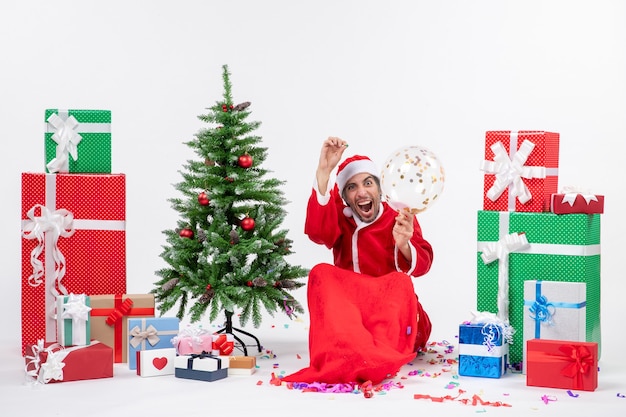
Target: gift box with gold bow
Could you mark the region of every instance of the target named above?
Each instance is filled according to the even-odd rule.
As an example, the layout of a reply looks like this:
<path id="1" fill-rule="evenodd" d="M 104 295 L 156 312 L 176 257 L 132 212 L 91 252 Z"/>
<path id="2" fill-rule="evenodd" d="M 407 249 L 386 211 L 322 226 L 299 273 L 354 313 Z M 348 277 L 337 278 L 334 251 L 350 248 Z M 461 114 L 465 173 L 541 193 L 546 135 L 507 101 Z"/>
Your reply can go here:
<path id="1" fill-rule="evenodd" d="M 65 348 L 56 343 L 45 342 L 41 338 L 37 343 L 27 346 L 25 358 L 25 371 L 28 376 L 33 378 L 35 382 L 45 384 L 49 383 L 106 378 L 113 377 L 113 356 L 111 348 L 96 340 L 92 340 L 90 345 L 77 346 Z"/>
<path id="2" fill-rule="evenodd" d="M 32 344 L 41 338 L 51 343 L 57 340 L 55 310 L 57 296 L 71 294 L 126 294 L 125 178 L 124 174 L 56 174 L 22 173 L 22 259 L 21 263 L 22 279 L 21 291 L 22 329 L 22 353 L 27 344 Z"/>
<path id="3" fill-rule="evenodd" d="M 53 173 L 111 173 L 111 157 L 112 153 L 111 136 L 111 110 L 87 110 L 45 109 L 45 131 L 44 135 L 45 145 L 46 172 Z"/>
<path id="4" fill-rule="evenodd" d="M 487 131 L 485 138 L 485 158 L 481 165 L 481 170 L 485 172 L 484 178 L 483 209 L 495 211 L 541 212 L 550 211 L 551 195 L 557 192 L 558 182 L 559 150 L 559 133 L 540 131 Z"/>
<path id="5" fill-rule="evenodd" d="M 149 318 L 155 316 L 155 300 L 153 294 L 107 294 L 103 295 L 94 295 L 90 296 L 91 306 L 91 336 L 113 348 L 114 352 L 114 363 L 124 363 L 128 362 L 128 318 Z"/>
<path id="6" fill-rule="evenodd" d="M 551 340 L 547 339 L 532 339 L 527 341 L 527 364 L 526 385 L 534 386 L 573 390 L 594 391 L 598 384 L 598 343 Z"/>
<path id="7" fill-rule="evenodd" d="M 148 350 L 168 348 L 172 348 L 172 340 L 179 332 L 180 320 L 175 317 L 158 317 L 154 318 L 142 318 L 138 319 L 128 318 L 128 361 L 129 369 L 135 370 L 137 365 L 137 357 L 136 352 L 140 350 Z"/>

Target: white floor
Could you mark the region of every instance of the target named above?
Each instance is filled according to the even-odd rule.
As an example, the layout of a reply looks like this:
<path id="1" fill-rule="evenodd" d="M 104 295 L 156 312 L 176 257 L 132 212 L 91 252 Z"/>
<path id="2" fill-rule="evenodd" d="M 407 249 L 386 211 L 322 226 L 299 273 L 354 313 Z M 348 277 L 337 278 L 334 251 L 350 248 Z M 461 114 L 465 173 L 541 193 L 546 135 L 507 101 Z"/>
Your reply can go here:
<path id="1" fill-rule="evenodd" d="M 116 364 L 113 378 L 42 385 L 34 385 L 25 379 L 18 338 L 5 335 L 0 339 L 0 410 L 2 416 L 151 416 L 183 415 L 188 417 L 224 415 L 233 416 L 256 415 L 321 416 L 327 412 L 337 415 L 357 416 L 376 415 L 422 415 L 456 416 L 488 413 L 492 415 L 554 415 L 572 417 L 608 412 L 610 416 L 623 414 L 626 409 L 626 369 L 617 335 L 608 333 L 604 339 L 600 363 L 599 386 L 595 392 L 573 392 L 571 396 L 566 390 L 527 387 L 522 374 L 508 374 L 499 379 L 457 377 L 454 360 L 457 356 L 455 326 L 449 326 L 450 335 L 433 335 L 431 352 L 404 366 L 398 376 L 368 399 L 361 393 L 313 393 L 272 384 L 272 374 L 278 376 L 296 371 L 307 364 L 307 321 L 301 318 L 293 321 L 286 319 L 269 320 L 257 329 L 244 329 L 254 333 L 261 341 L 264 349 L 259 354 L 256 347 L 249 346 L 248 354 L 257 356 L 257 371 L 251 376 L 232 376 L 216 382 L 206 382 L 178 379 L 173 376 L 141 378 L 123 364 Z M 459 397 L 454 400 L 435 402 L 428 399 L 415 399 L 414 395 L 429 395 L 433 397 Z M 475 394 L 485 403 L 508 404 L 497 406 L 471 403 Z M 447 345 L 455 346 L 453 351 L 446 353 Z M 253 344 L 253 340 L 241 335 L 242 339 Z"/>

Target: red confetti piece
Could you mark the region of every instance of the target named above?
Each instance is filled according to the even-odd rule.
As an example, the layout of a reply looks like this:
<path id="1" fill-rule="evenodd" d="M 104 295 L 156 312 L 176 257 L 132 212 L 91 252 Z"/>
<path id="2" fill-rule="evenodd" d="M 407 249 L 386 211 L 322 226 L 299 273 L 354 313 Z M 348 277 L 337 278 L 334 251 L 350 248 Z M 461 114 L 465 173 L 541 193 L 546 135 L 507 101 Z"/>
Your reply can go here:
<path id="1" fill-rule="evenodd" d="M 300 354 L 296 354 L 297 359 L 301 359 L 301 355 Z"/>

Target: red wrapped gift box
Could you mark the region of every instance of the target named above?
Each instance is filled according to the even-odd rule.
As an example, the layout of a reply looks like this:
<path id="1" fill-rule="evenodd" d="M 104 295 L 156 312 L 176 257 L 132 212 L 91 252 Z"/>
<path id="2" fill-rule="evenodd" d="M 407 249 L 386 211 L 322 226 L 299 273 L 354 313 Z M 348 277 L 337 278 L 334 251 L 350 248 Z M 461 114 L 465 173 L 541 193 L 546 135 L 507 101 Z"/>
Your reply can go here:
<path id="1" fill-rule="evenodd" d="M 38 343 L 27 346 L 25 359 L 26 365 L 26 373 L 41 383 L 63 382 L 104 378 L 113 377 L 113 349 L 93 339 L 89 345 L 64 348 L 55 343 L 45 343 L 41 339 Z"/>
<path id="2" fill-rule="evenodd" d="M 598 344 L 590 342 L 581 342 L 541 339 L 529 339 L 527 343 L 527 386 L 534 386 L 575 390 L 593 391 L 598 387 Z"/>
<path id="3" fill-rule="evenodd" d="M 58 174 L 22 173 L 22 307 L 22 353 L 27 344 L 34 344 L 37 340 L 56 341 L 56 325 L 54 317 L 55 297 L 60 294 L 82 293 L 89 294 L 126 294 L 125 174 Z"/>
<path id="4" fill-rule="evenodd" d="M 604 210 L 604 196 L 600 195 L 577 193 L 561 193 L 557 194 L 552 194 L 551 211 L 556 214 L 573 214 L 577 213 L 596 214 L 602 214 Z"/>
<path id="5" fill-rule="evenodd" d="M 485 142 L 485 159 L 482 164 L 481 169 L 485 171 L 484 182 L 484 194 L 483 209 L 493 211 L 540 212 L 550 211 L 551 195 L 557 192 L 558 182 L 559 147 L 559 133 L 540 131 L 487 131 Z"/>

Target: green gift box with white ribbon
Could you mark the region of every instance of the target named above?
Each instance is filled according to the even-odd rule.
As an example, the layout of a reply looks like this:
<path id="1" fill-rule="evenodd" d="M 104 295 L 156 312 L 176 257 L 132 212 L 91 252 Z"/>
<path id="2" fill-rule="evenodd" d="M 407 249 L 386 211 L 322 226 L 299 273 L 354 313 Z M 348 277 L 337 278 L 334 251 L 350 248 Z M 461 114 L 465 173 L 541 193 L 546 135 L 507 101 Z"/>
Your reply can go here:
<path id="1" fill-rule="evenodd" d="M 600 305 L 600 214 L 575 214 L 561 215 L 547 213 L 478 211 L 477 284 L 477 310 L 497 313 L 500 318 L 509 322 L 516 332 L 510 348 L 510 362 L 514 364 L 523 362 L 523 343 L 524 281 L 545 280 L 567 282 L 582 282 L 586 284 L 586 341 L 600 344 L 601 338 Z"/>
<path id="2" fill-rule="evenodd" d="M 46 173 L 111 173 L 111 111 L 105 110 L 45 109 L 45 151 Z"/>

